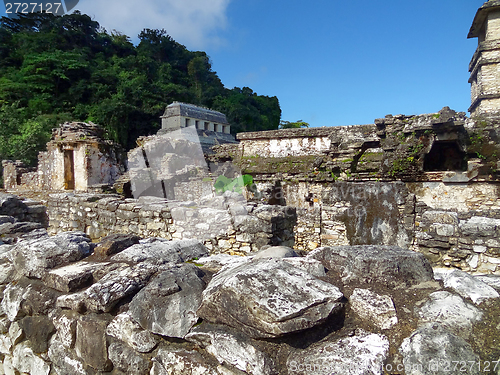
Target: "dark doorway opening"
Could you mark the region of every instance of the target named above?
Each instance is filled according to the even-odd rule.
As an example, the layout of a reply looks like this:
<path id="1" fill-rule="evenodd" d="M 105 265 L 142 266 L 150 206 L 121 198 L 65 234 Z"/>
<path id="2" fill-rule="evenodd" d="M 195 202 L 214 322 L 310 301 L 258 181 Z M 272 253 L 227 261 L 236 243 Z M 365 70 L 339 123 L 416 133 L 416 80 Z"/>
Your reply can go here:
<path id="1" fill-rule="evenodd" d="M 453 141 L 435 141 L 429 153 L 424 157 L 424 171 L 467 171 L 466 153 L 460 149 L 457 143 Z"/>
<path id="2" fill-rule="evenodd" d="M 74 190 L 75 186 L 74 163 L 74 151 L 72 150 L 64 150 L 64 185 L 66 190 Z"/>

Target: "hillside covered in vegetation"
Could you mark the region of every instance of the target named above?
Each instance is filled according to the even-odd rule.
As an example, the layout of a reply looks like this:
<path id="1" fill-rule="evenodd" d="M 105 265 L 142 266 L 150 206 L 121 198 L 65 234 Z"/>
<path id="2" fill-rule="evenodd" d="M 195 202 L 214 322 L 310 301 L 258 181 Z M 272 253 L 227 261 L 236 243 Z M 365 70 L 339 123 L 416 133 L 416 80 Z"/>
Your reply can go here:
<path id="1" fill-rule="evenodd" d="M 140 34 L 138 46 L 134 46 L 128 36 L 115 32 L 108 32 L 88 16 L 77 12 L 63 16 L 39 13 L 22 16 L 18 19 L 2 18 L 0 24 L 0 159 L 20 159 L 32 165 L 50 137 L 51 129 L 64 121 L 92 121 L 104 127 L 109 137 L 128 149 L 134 147 L 137 136 L 153 134 L 161 127 L 159 117 L 170 102 L 179 101 L 197 104 L 221 111 L 226 114 L 234 132 L 277 129 L 280 123 L 281 111 L 277 97 L 259 96 L 247 87 L 226 89 L 212 68 L 209 57 L 203 52 L 193 52 L 175 41 L 163 30 L 144 29 Z"/>

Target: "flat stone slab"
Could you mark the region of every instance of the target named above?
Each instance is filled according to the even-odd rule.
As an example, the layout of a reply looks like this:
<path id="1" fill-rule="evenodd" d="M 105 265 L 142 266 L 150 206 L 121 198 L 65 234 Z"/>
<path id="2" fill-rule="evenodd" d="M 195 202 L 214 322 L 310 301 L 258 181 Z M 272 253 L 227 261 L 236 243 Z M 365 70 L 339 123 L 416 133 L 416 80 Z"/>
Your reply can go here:
<path id="1" fill-rule="evenodd" d="M 353 292 L 349 300 L 352 310 L 356 312 L 362 319 L 370 322 L 381 329 L 389 329 L 398 323 L 396 311 L 391 297 L 387 295 L 379 295 L 367 289 L 361 289 L 357 288 Z"/>
<path id="2" fill-rule="evenodd" d="M 291 248 L 287 246 L 273 246 L 266 249 L 262 250 L 261 250 L 254 255 L 253 259 L 279 258 L 297 257 L 298 256 L 296 252 Z"/>
<path id="3" fill-rule="evenodd" d="M 483 315 L 482 311 L 471 304 L 465 302 L 460 296 L 444 291 L 439 291 L 430 294 L 427 302 L 423 305 L 414 309 L 417 315 L 420 323 L 425 323 L 438 322 L 451 331 L 462 336 L 468 336 L 472 328 L 473 324 L 481 320 Z"/>
<path id="4" fill-rule="evenodd" d="M 421 375 L 450 374 L 457 375 L 466 373 L 469 375 L 478 375 L 480 372 L 477 365 L 469 366 L 472 364 L 481 364 L 479 356 L 474 353 L 470 345 L 462 338 L 455 335 L 437 323 L 421 327 L 412 333 L 410 337 L 404 339 L 399 351 L 402 355 L 404 368 L 407 375 Z M 460 364 L 465 363 L 469 365 L 466 368 L 467 372 L 464 372 L 462 366 L 455 366 L 456 363 Z"/>
<path id="5" fill-rule="evenodd" d="M 49 287 L 64 292 L 72 292 L 84 286 L 92 281 L 93 272 L 97 270 L 96 269 L 105 267 L 109 265 L 109 262 L 104 263 L 88 262 L 83 261 L 75 263 L 69 265 L 54 269 L 46 273 L 43 279 L 44 283 Z"/>
<path id="6" fill-rule="evenodd" d="M 13 263 L 19 273 L 29 277 L 42 278 L 47 271 L 56 267 L 80 260 L 85 257 L 91 254 L 93 247 L 89 238 L 82 232 L 64 232 L 51 237 L 44 237 L 20 242 L 12 250 L 12 257 Z"/>
<path id="7" fill-rule="evenodd" d="M 297 350 L 290 355 L 287 361 L 287 368 L 290 374 L 305 375 L 313 374 L 318 375 L 378 375 L 383 374 L 383 365 L 389 351 L 389 341 L 386 336 L 378 334 L 371 333 L 358 329 L 353 337 L 346 337 L 334 342 L 325 342 L 318 345 L 314 345 L 305 350 Z"/>
<path id="8" fill-rule="evenodd" d="M 500 291 L 500 275 L 484 275 L 480 276 L 475 276 L 475 278 L 487 284 L 493 288 L 498 291 Z"/>
<path id="9" fill-rule="evenodd" d="M 253 345 L 250 339 L 243 335 L 237 336 L 220 329 L 212 329 L 208 330 L 196 329 L 187 335 L 185 339 L 199 345 L 218 360 L 220 364 L 228 364 L 242 371 L 256 375 L 268 375 L 273 373 L 273 362 L 268 356 Z"/>
<path id="10" fill-rule="evenodd" d="M 183 338 L 198 321 L 197 311 L 201 303 L 202 293 L 206 283 L 201 280 L 202 273 L 197 267 L 191 264 L 185 264 L 179 267 L 174 267 L 155 276 L 148 285 L 136 294 L 129 305 L 129 312 L 132 318 L 144 329 L 157 334 L 170 337 Z"/>
<path id="11" fill-rule="evenodd" d="M 147 353 L 154 349 L 160 340 L 158 337 L 143 329 L 139 324 L 134 321 L 129 313 L 122 313 L 115 317 L 106 328 L 106 333 L 124 342 L 137 351 L 143 353 Z"/>
<path id="12" fill-rule="evenodd" d="M 208 250 L 200 241 L 195 239 L 185 240 L 179 240 L 169 241 L 161 239 L 150 239 L 141 242 L 126 249 L 111 258 L 114 261 L 135 262 L 133 263 L 147 262 L 153 264 L 160 265 L 169 262 L 180 263 L 194 259 L 203 257 L 208 255 Z"/>
<path id="13" fill-rule="evenodd" d="M 460 270 L 454 270 L 444 275 L 443 276 L 443 282 L 444 286 L 452 289 L 465 298 L 469 298 L 477 305 L 481 304 L 484 301 L 491 298 L 496 298 L 500 297 L 499 293 L 492 287 L 480 280 Z"/>
<path id="14" fill-rule="evenodd" d="M 325 321 L 333 313 L 339 311 L 344 307 L 342 301 L 343 295 L 337 287 L 322 281 L 308 273 L 280 259 L 262 259 L 249 262 L 220 272 L 214 276 L 203 293 L 203 301 L 197 314 L 210 322 L 226 324 L 244 332 L 255 338 L 268 338 L 277 337 L 293 332 L 310 328 Z"/>
<path id="15" fill-rule="evenodd" d="M 339 273 L 344 284 L 354 281 L 363 282 L 367 284 L 378 283 L 390 286 L 409 286 L 418 284 L 422 282 L 433 280 L 433 271 L 429 262 L 423 254 L 393 246 L 360 245 L 356 246 L 323 247 L 315 250 L 308 254 L 307 257 L 319 260 L 327 269 Z"/>

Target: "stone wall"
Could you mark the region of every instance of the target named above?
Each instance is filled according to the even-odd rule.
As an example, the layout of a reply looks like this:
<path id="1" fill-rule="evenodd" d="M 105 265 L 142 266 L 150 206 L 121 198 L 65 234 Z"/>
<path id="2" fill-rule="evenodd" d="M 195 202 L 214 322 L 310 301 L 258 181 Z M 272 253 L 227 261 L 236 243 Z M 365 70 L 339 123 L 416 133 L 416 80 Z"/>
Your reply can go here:
<path id="1" fill-rule="evenodd" d="M 0 193 L 0 216 L 9 216 L 20 222 L 26 222 L 41 223 L 45 228 L 48 224 L 48 217 L 46 211 L 46 206 L 39 201 L 21 198 L 8 193 Z"/>
<path id="2" fill-rule="evenodd" d="M 241 195 L 227 193 L 223 196 L 213 197 L 202 202 L 186 201 L 188 202 L 172 201 L 151 197 L 142 197 L 137 200 L 124 198 L 116 195 L 107 195 L 59 193 L 49 195 L 48 203 L 48 214 L 50 218 L 49 233 L 53 234 L 71 230 L 83 231 L 95 241 L 112 233 L 130 233 L 144 237 L 159 237 L 167 239 L 200 239 L 214 253 L 222 252 L 241 255 L 256 251 L 265 245 L 278 244 L 293 245 L 293 230 L 296 220 L 295 209 L 288 207 L 247 204 Z"/>

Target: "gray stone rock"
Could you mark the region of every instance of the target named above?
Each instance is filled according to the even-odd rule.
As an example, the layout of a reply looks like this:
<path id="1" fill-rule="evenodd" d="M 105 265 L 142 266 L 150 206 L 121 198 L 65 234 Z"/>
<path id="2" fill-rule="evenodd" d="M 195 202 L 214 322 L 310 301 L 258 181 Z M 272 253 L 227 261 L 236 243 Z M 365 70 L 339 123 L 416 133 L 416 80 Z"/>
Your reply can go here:
<path id="1" fill-rule="evenodd" d="M 221 365 L 230 365 L 246 373 L 257 375 L 265 375 L 272 374 L 273 364 L 272 360 L 264 353 L 259 350 L 252 344 L 250 340 L 242 335 L 237 336 L 222 330 L 211 330 L 196 329 L 186 336 L 186 340 L 193 342 L 204 348 L 209 353 L 214 356 Z"/>
<path id="2" fill-rule="evenodd" d="M 54 269 L 46 273 L 43 278 L 44 283 L 49 287 L 64 292 L 72 292 L 85 286 L 86 286 L 92 282 L 93 274 L 96 268 L 108 266 L 110 263 L 99 263 L 82 261 Z"/>
<path id="3" fill-rule="evenodd" d="M 499 234 L 500 226 L 500 219 L 495 219 L 484 217 L 473 216 L 471 219 L 464 221 L 459 224 L 459 228 L 464 236 L 475 235 L 479 234 L 481 236 L 494 236 Z"/>
<path id="4" fill-rule="evenodd" d="M 181 240 L 169 241 L 158 239 L 159 240 L 148 242 L 144 242 L 130 247 L 111 258 L 113 261 L 136 262 L 134 263 L 145 262 L 160 265 L 168 262 L 179 263 L 208 255 L 208 251 L 204 245 L 199 241 L 194 239 L 188 240 Z"/>
<path id="5" fill-rule="evenodd" d="M 479 276 L 475 276 L 475 278 L 487 284 L 493 288 L 498 291 L 500 291 L 500 275 L 483 275 Z"/>
<path id="6" fill-rule="evenodd" d="M 343 295 L 337 287 L 322 281 L 280 259 L 263 259 L 253 261 L 227 270 L 223 270 L 213 277 L 203 294 L 203 302 L 198 311 L 199 316 L 211 322 L 226 324 L 242 331 L 256 338 L 265 338 L 278 337 L 288 333 L 310 328 L 325 321 L 333 313 L 339 311 L 343 308 L 342 300 Z"/>
<path id="7" fill-rule="evenodd" d="M 200 305 L 205 284 L 200 278 L 201 273 L 193 264 L 186 264 L 163 272 L 158 275 L 132 299 L 129 305 L 129 312 L 133 319 L 140 324 L 142 328 L 164 336 L 183 338 L 198 320 L 197 311 Z"/>
<path id="8" fill-rule="evenodd" d="M 379 295 L 367 289 L 355 289 L 352 294 L 349 300 L 352 310 L 356 312 L 362 319 L 370 322 L 381 329 L 389 329 L 398 323 L 398 321 L 394 304 L 390 296 L 386 295 Z"/>
<path id="9" fill-rule="evenodd" d="M 108 312 L 123 298 L 137 292 L 147 284 L 153 274 L 157 272 L 158 268 L 146 263 L 142 263 L 128 267 L 124 269 L 118 269 L 109 273 L 96 283 L 95 283 L 83 292 L 83 302 L 88 310 L 96 312 L 101 311 Z"/>
<path id="10" fill-rule="evenodd" d="M 69 350 L 53 336 L 53 338 L 50 343 L 50 346 L 48 352 L 48 356 L 52 364 L 53 369 L 57 375 L 89 375 L 86 369 L 86 367 L 81 358 L 78 357 L 73 351 Z"/>
<path id="11" fill-rule="evenodd" d="M 291 248 L 287 246 L 272 246 L 260 251 L 256 253 L 253 259 L 260 259 L 277 258 L 281 258 L 298 257 L 297 253 Z"/>
<path id="12" fill-rule="evenodd" d="M 108 350 L 109 354 L 109 358 L 113 364 L 115 370 L 119 370 L 126 374 L 135 375 L 148 375 L 150 371 L 151 363 L 149 358 L 139 354 L 125 344 L 119 342 L 115 342 L 110 345 Z"/>
<path id="13" fill-rule="evenodd" d="M 321 247 L 311 252 L 307 257 L 319 260 L 329 270 L 339 273 L 345 285 L 352 281 L 362 282 L 367 284 L 378 283 L 392 287 L 399 286 L 409 286 L 432 280 L 433 278 L 433 271 L 428 261 L 423 254 L 392 246 L 359 245 L 355 246 Z"/>
<path id="14" fill-rule="evenodd" d="M 56 330 L 56 340 L 63 346 L 67 349 L 70 349 L 74 347 L 76 336 L 76 327 L 77 321 L 80 315 L 74 311 L 68 310 L 61 310 L 52 315 L 52 322 Z"/>
<path id="15" fill-rule="evenodd" d="M 152 358 L 153 364 L 150 375 L 218 375 L 219 373 L 216 368 L 206 362 L 206 360 L 196 351 L 191 351 L 180 349 L 166 349 L 160 348 L 156 357 Z"/>
<path id="16" fill-rule="evenodd" d="M 23 330 L 26 337 L 31 343 L 30 348 L 36 353 L 42 353 L 48 351 L 48 342 L 50 338 L 55 331 L 55 328 L 51 320 L 46 316 L 42 315 L 40 316 L 28 316 L 19 321 L 19 324 Z"/>
<path id="17" fill-rule="evenodd" d="M 482 319 L 483 312 L 471 304 L 465 303 L 461 297 L 445 291 L 440 291 L 429 294 L 429 299 L 425 304 L 415 309 L 417 315 L 420 323 L 429 323 L 434 322 L 441 323 L 442 326 L 459 335 L 467 337 L 472 329 L 472 325 Z"/>
<path id="18" fill-rule="evenodd" d="M 98 256 L 105 257 L 120 252 L 133 245 L 139 243 L 140 237 L 135 235 L 129 234 L 112 234 L 103 238 L 97 246 L 93 252 Z"/>
<path id="19" fill-rule="evenodd" d="M 51 237 L 43 237 L 39 239 L 23 241 L 17 244 L 13 250 L 13 262 L 18 272 L 26 276 L 34 278 L 42 278 L 47 271 L 56 267 L 76 261 L 77 261 L 91 254 L 93 246 L 90 239 L 82 232 L 64 232 Z"/>
<path id="20" fill-rule="evenodd" d="M 462 271 L 457 269 L 444 275 L 443 276 L 443 282 L 444 286 L 452 289 L 465 298 L 470 298 L 477 306 L 487 299 L 500 297 L 499 293 L 492 287 L 478 279 Z"/>
<path id="21" fill-rule="evenodd" d="M 222 254 L 218 254 L 214 255 L 211 255 L 207 257 L 203 257 L 195 261 L 197 265 L 198 263 L 202 269 L 215 273 L 218 272 L 225 267 L 233 267 L 251 261 L 252 258 L 250 257 L 236 255 Z"/>
<path id="22" fill-rule="evenodd" d="M 30 347 L 29 348 L 28 342 L 23 342 L 15 346 L 13 351 L 12 362 L 12 366 L 20 372 L 32 375 L 48 375 L 51 368 L 50 364 L 45 361 L 40 357 L 36 355 Z"/>
<path id="23" fill-rule="evenodd" d="M 3 298 L 0 305 L 10 321 L 12 322 L 25 315 L 24 311 L 22 309 L 22 302 L 25 301 L 29 291 L 32 288 L 30 284 L 26 287 L 23 287 L 16 284 L 8 284 L 3 294 Z"/>
<path id="24" fill-rule="evenodd" d="M 326 276 L 326 272 L 325 268 L 321 262 L 317 260 L 312 258 L 302 257 L 292 257 L 290 258 L 283 258 L 283 261 L 288 263 L 295 267 L 303 270 L 316 277 L 322 277 Z"/>
<path id="25" fill-rule="evenodd" d="M 87 364 L 96 370 L 101 371 L 108 371 L 112 368 L 112 364 L 108 357 L 106 334 L 106 327 L 109 322 L 109 318 L 102 314 L 97 315 L 92 313 L 81 317 L 77 322 L 75 348 L 76 354 Z"/>
<path id="26" fill-rule="evenodd" d="M 384 335 L 369 333 L 362 330 L 357 330 L 354 336 L 343 338 L 334 342 L 325 342 L 312 346 L 305 350 L 297 350 L 290 355 L 287 361 L 287 368 L 290 374 L 304 375 L 308 374 L 323 375 L 378 375 L 383 374 L 383 365 L 389 351 L 389 341 Z"/>
<path id="27" fill-rule="evenodd" d="M 13 223 L 17 220 L 14 217 L 5 215 L 0 215 L 0 225 L 8 223 Z"/>
<path id="28" fill-rule="evenodd" d="M 463 339 L 453 334 L 438 324 L 434 323 L 419 328 L 409 337 L 403 340 L 400 351 L 403 357 L 403 363 L 406 375 L 429 375 L 462 374 L 475 375 L 480 373 L 476 365 L 470 367 L 470 362 L 477 364 L 480 360 L 479 356 L 474 353 L 470 345 Z M 466 363 L 465 372 L 461 363 Z"/>
<path id="29" fill-rule="evenodd" d="M 137 351 L 143 353 L 147 353 L 154 349 L 160 340 L 158 337 L 145 330 L 137 323 L 132 319 L 131 315 L 127 312 L 118 315 L 111 321 L 106 330 L 107 334 L 124 342 Z"/>

